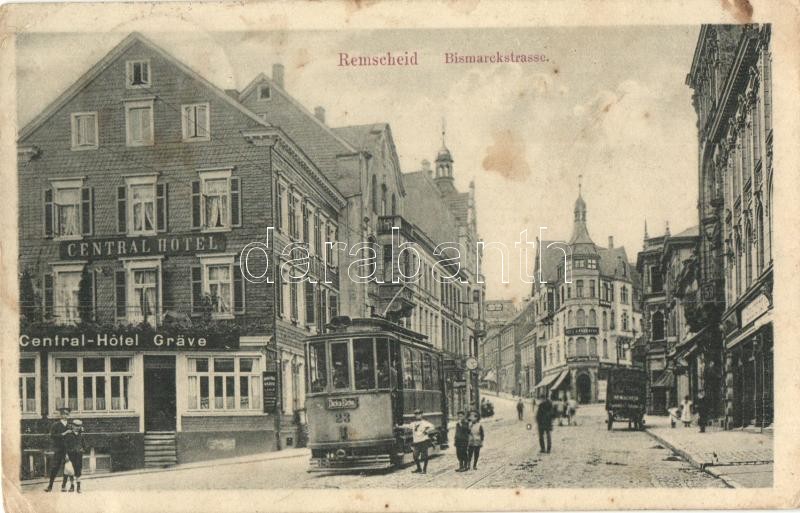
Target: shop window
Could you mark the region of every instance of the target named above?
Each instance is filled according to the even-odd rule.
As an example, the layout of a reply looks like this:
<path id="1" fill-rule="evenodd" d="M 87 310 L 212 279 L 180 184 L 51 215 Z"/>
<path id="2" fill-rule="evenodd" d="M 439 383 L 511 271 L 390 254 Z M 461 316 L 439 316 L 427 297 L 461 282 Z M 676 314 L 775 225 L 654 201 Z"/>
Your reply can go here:
<path id="1" fill-rule="evenodd" d="M 368 338 L 362 339 L 355 339 L 353 343 L 353 352 L 355 376 L 355 388 L 358 390 L 370 390 L 375 388 L 375 357 L 373 343 L 373 339 Z"/>
<path id="2" fill-rule="evenodd" d="M 98 149 L 98 120 L 96 112 L 79 112 L 71 114 L 71 132 L 72 150 Z"/>
<path id="3" fill-rule="evenodd" d="M 309 360 L 308 364 L 309 380 L 309 389 L 311 393 L 325 392 L 327 385 L 327 361 L 326 346 L 324 342 L 320 342 L 309 345 Z"/>
<path id="4" fill-rule="evenodd" d="M 261 406 L 261 358 L 254 356 L 232 356 L 230 357 L 205 357 L 188 359 L 188 410 L 259 410 Z"/>
<path id="5" fill-rule="evenodd" d="M 84 357 L 56 357 L 54 374 L 55 388 L 55 410 L 66 407 L 76 412 L 100 412 L 125 411 L 130 409 L 129 399 L 132 376 L 132 363 L 129 357 L 88 356 Z"/>
<path id="6" fill-rule="evenodd" d="M 197 103 L 199 104 L 182 105 L 182 130 L 183 140 L 187 142 L 196 141 L 206 141 L 210 140 L 210 110 L 209 103 Z"/>
<path id="7" fill-rule="evenodd" d="M 38 356 L 20 357 L 19 364 L 19 388 L 20 408 L 21 414 L 34 414 L 39 412 L 38 404 L 39 378 L 40 374 Z"/>

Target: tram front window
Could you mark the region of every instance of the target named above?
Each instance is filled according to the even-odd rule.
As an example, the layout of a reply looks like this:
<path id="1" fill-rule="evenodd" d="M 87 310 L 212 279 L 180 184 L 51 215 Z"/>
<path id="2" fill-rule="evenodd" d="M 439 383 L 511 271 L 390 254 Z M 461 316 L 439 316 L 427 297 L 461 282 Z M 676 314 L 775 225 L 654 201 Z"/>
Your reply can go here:
<path id="1" fill-rule="evenodd" d="M 363 339 L 355 339 L 353 348 L 355 376 L 355 388 L 359 390 L 375 389 L 375 369 L 374 358 L 373 339 L 369 338 Z"/>
<path id="2" fill-rule="evenodd" d="M 327 386 L 327 365 L 326 348 L 324 342 L 311 344 L 309 347 L 309 371 L 310 389 L 311 393 L 324 392 Z"/>
<path id="3" fill-rule="evenodd" d="M 346 342 L 331 343 L 332 381 L 334 390 L 349 389 L 350 387 L 348 348 Z"/>
<path id="4" fill-rule="evenodd" d="M 392 380 L 390 377 L 392 368 L 390 364 L 390 360 L 388 346 L 388 340 L 383 338 L 376 339 L 377 373 L 378 388 L 388 388 L 391 386 L 391 382 L 396 381 L 396 377 Z"/>

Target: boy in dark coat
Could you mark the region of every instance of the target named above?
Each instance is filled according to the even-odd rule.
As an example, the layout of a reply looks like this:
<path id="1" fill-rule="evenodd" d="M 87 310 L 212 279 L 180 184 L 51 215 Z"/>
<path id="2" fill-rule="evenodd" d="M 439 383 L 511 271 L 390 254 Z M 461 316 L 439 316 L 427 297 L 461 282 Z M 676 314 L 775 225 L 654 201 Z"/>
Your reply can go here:
<path id="1" fill-rule="evenodd" d="M 549 453 L 551 449 L 551 441 L 552 421 L 554 412 L 552 403 L 548 397 L 544 397 L 546 398 L 538 405 L 536 413 L 536 419 L 540 449 L 540 453 Z"/>
<path id="2" fill-rule="evenodd" d="M 85 450 L 82 421 L 78 419 L 73 419 L 71 426 L 71 430 L 63 434 L 66 453 L 74 469 L 74 477 L 70 477 L 70 492 L 76 491 L 77 484 L 77 493 L 81 493 L 81 486 L 80 479 L 82 471 L 82 461 Z M 66 486 L 67 476 L 64 476 L 62 482 L 62 491 L 65 491 Z"/>
<path id="3" fill-rule="evenodd" d="M 54 453 L 52 462 L 49 473 L 49 483 L 44 492 L 50 492 L 58 472 L 64 463 L 66 452 L 63 434 L 70 430 L 69 419 L 70 411 L 67 407 L 60 409 L 60 419 L 50 426 L 49 433 L 51 443 Z"/>
<path id="4" fill-rule="evenodd" d="M 470 432 L 470 425 L 468 420 L 466 420 L 465 415 L 463 411 L 457 411 L 458 420 L 456 421 L 454 442 L 456 449 L 457 458 L 459 462 L 459 468 L 455 471 L 460 472 L 468 470 L 469 465 L 468 448 Z"/>

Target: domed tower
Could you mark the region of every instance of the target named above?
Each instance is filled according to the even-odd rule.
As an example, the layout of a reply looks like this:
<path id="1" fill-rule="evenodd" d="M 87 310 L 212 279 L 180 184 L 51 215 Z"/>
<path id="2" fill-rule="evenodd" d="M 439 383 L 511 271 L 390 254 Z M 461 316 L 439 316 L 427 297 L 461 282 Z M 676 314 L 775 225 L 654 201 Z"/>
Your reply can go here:
<path id="1" fill-rule="evenodd" d="M 597 254 L 596 247 L 589 234 L 586 223 L 587 219 L 587 207 L 582 195 L 582 185 L 579 178 L 579 194 L 574 207 L 574 218 L 573 231 L 568 245 L 572 246 L 573 254 Z"/>
<path id="2" fill-rule="evenodd" d="M 443 186 L 448 186 L 453 187 L 453 160 L 450 152 L 446 145 L 446 134 L 444 122 L 443 121 L 442 130 L 442 146 L 437 155 L 435 162 L 435 181 L 441 190 Z"/>

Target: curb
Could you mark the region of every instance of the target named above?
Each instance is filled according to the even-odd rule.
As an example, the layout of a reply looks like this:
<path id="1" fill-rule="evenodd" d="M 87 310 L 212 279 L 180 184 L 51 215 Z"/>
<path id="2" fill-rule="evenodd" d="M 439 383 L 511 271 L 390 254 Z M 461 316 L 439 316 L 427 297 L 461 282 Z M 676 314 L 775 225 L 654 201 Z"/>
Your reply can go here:
<path id="1" fill-rule="evenodd" d="M 711 469 L 707 469 L 705 464 L 699 462 L 686 451 L 668 442 L 663 438 L 655 434 L 649 429 L 644 430 L 654 439 L 690 464 L 694 467 L 712 476 L 721 480 L 724 484 L 730 488 L 744 488 L 741 484 L 730 478 Z"/>
<path id="2" fill-rule="evenodd" d="M 81 475 L 81 480 L 89 480 L 140 475 L 167 472 L 224 466 L 228 466 L 277 460 L 305 457 L 307 453 L 284 455 L 278 456 L 282 451 L 276 451 L 268 453 L 261 457 L 250 457 L 239 459 L 228 459 L 208 460 L 200 462 L 186 463 L 167 467 L 153 468 L 143 468 L 117 472 L 107 472 L 96 474 Z M 28 480 L 20 482 L 20 486 L 24 488 L 49 483 L 49 478 L 39 478 L 32 480 Z"/>

